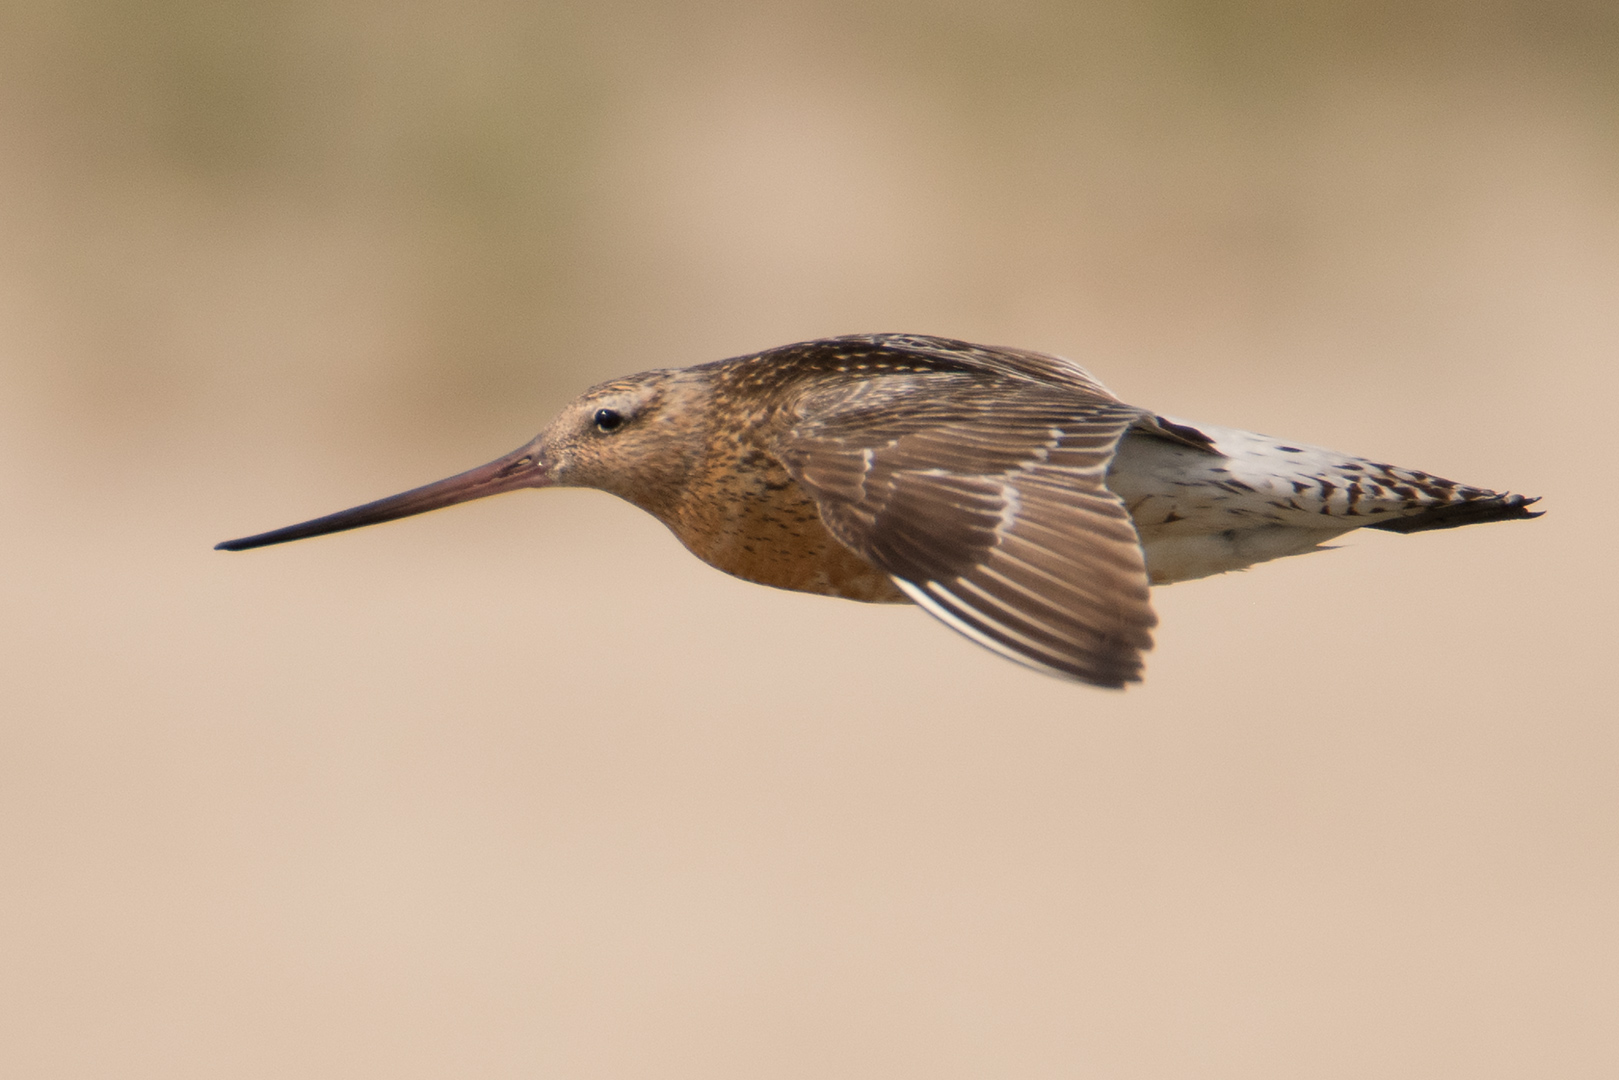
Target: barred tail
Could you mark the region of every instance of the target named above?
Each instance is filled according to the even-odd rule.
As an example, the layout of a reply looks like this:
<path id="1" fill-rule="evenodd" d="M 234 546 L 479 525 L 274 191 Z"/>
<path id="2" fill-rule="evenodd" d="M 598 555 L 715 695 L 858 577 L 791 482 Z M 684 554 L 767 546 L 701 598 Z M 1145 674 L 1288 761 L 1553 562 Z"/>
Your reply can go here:
<path id="1" fill-rule="evenodd" d="M 1470 489 L 1460 489 L 1464 496 L 1456 501 L 1435 505 L 1406 516 L 1391 518 L 1364 527 L 1399 533 L 1411 533 L 1492 522 L 1536 518 L 1544 513 L 1528 509 L 1540 498 L 1511 494 L 1501 494 Z"/>

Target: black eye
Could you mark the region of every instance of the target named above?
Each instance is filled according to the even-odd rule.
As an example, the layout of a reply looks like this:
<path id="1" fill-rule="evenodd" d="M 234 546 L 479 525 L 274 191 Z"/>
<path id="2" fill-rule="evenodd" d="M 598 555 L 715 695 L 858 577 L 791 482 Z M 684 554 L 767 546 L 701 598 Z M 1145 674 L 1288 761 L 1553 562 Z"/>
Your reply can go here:
<path id="1" fill-rule="evenodd" d="M 593 424 L 600 431 L 607 433 L 617 430 L 623 424 L 623 417 L 618 411 L 604 408 L 596 411 L 593 417 Z"/>

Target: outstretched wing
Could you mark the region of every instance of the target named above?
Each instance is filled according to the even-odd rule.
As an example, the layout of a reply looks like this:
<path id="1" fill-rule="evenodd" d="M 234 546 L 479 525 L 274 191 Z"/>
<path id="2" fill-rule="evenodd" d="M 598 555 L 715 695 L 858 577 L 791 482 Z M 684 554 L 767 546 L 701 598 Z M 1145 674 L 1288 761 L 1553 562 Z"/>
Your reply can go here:
<path id="1" fill-rule="evenodd" d="M 1093 684 L 1116 687 L 1140 678 L 1141 652 L 1150 648 L 1154 616 L 1141 547 L 1127 510 L 1103 482 L 1119 438 L 1143 413 L 1097 391 L 946 373 L 877 377 L 811 391 L 797 405 L 798 420 L 775 449 L 793 476 L 816 499 L 823 521 L 839 540 L 888 573 L 912 599 L 958 631 L 1016 661 Z"/>

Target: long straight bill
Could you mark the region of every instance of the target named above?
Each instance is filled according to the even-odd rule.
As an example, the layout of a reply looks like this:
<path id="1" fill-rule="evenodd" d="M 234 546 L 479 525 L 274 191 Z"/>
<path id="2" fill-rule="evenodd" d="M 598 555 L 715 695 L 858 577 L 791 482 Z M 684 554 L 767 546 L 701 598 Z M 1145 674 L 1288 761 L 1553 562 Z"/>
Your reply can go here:
<path id="1" fill-rule="evenodd" d="M 284 528 L 217 544 L 216 550 L 239 551 L 368 526 L 522 488 L 547 486 L 548 478 L 539 460 L 537 440 L 490 463 L 446 479 L 393 496 Z"/>

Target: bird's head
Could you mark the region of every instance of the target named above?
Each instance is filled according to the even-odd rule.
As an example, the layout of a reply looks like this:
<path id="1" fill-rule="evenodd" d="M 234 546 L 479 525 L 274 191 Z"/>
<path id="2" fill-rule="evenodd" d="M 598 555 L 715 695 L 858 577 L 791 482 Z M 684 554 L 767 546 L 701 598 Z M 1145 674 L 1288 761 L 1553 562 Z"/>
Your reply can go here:
<path id="1" fill-rule="evenodd" d="M 551 486 L 589 487 L 609 492 L 656 513 L 685 480 L 701 452 L 705 414 L 699 398 L 704 388 L 700 374 L 689 370 L 667 369 L 646 372 L 595 386 L 570 403 L 525 450 L 533 451 Z"/>
<path id="2" fill-rule="evenodd" d="M 218 544 L 218 549 L 243 550 L 380 523 L 526 487 L 590 487 L 610 492 L 658 515 L 669 505 L 700 455 L 702 412 L 696 400 L 703 390 L 700 374 L 687 370 L 667 369 L 651 371 L 595 386 L 571 403 L 532 441 L 495 461 L 449 478 L 384 499 L 274 531 Z"/>

